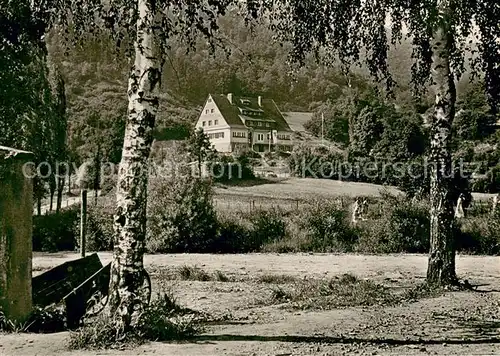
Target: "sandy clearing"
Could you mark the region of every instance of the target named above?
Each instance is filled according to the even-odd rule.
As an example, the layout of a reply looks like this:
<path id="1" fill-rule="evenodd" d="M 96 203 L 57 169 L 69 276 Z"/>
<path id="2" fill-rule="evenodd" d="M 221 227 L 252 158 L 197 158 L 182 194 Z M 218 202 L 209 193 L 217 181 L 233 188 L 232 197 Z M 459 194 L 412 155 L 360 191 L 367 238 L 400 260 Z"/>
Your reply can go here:
<path id="1" fill-rule="evenodd" d="M 427 259 L 426 255 L 392 255 L 374 256 L 339 254 L 294 254 L 196 255 L 181 254 L 177 255 L 145 255 L 146 266 L 153 271 L 185 265 L 197 265 L 208 272 L 220 270 L 227 274 L 243 278 L 236 282 L 210 282 L 176 281 L 170 284 L 179 302 L 183 305 L 216 314 L 228 313 L 233 323 L 213 326 L 195 340 L 179 344 L 151 343 L 132 350 L 116 350 L 94 352 L 68 351 L 66 347 L 67 333 L 47 335 L 20 334 L 16 335 L 0 335 L 0 355 L 53 355 L 70 356 L 93 355 L 248 355 L 298 356 L 313 355 L 433 355 L 491 355 L 500 354 L 500 294 L 499 257 L 457 256 L 457 270 L 460 276 L 475 282 L 488 284 L 480 288 L 491 293 L 451 292 L 439 297 L 390 307 L 353 307 L 322 311 L 301 311 L 284 309 L 278 305 L 270 305 L 255 303 L 270 296 L 270 286 L 254 283 L 251 278 L 264 274 L 287 274 L 297 276 L 330 277 L 344 273 L 351 273 L 363 278 L 369 278 L 390 286 L 400 286 L 420 281 L 425 275 Z M 33 260 L 34 269 L 39 271 L 79 257 L 77 253 L 42 254 L 36 253 Z M 111 253 L 98 253 L 104 263 L 111 260 Z"/>
<path id="2" fill-rule="evenodd" d="M 247 274 L 256 275 L 269 273 L 274 274 L 288 274 L 298 276 L 331 276 L 349 273 L 365 278 L 401 278 L 405 277 L 424 278 L 426 273 L 428 255 L 416 254 L 362 255 L 354 254 L 314 254 L 300 253 L 298 254 L 244 254 L 224 255 L 202 254 L 179 254 L 145 255 L 145 266 L 166 267 L 189 265 L 195 265 L 210 271 L 219 270 L 228 274 Z M 481 256 L 457 255 L 457 274 L 462 278 L 480 281 L 489 281 L 497 284 L 500 277 L 500 257 L 492 256 Z M 37 270 L 50 268 L 70 260 L 79 258 L 78 253 L 68 252 L 55 254 L 41 253 L 34 253 L 33 266 Z M 111 261 L 113 255 L 108 252 L 97 253 L 104 264 Z"/>

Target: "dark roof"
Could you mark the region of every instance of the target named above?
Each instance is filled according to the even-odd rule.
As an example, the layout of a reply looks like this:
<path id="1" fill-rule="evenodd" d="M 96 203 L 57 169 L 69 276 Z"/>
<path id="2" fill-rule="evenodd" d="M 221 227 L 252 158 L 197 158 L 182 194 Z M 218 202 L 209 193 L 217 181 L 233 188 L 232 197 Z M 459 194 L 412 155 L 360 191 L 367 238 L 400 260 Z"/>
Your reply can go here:
<path id="1" fill-rule="evenodd" d="M 258 104 L 258 98 L 233 96 L 232 100 L 233 104 L 230 103 L 226 95 L 222 94 L 211 94 L 212 97 L 215 103 L 221 112 L 224 118 L 229 125 L 238 125 L 245 126 L 243 121 L 241 120 L 240 116 L 248 116 L 242 114 L 240 110 L 241 109 L 248 111 L 258 111 L 263 113 L 261 116 L 249 117 L 249 119 L 257 121 L 263 120 L 264 121 L 273 120 L 276 124 L 276 129 L 280 131 L 292 131 L 273 100 L 262 98 L 262 108 Z"/>

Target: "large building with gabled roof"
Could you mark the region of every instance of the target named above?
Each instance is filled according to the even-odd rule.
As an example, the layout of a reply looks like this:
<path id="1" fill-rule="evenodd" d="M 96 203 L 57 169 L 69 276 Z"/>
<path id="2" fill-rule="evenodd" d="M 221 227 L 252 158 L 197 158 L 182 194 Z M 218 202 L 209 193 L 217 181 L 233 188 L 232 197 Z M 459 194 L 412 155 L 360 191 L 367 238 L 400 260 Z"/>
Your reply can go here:
<path id="1" fill-rule="evenodd" d="M 220 94 L 210 94 L 207 99 L 196 124 L 196 128 L 202 128 L 209 138 L 214 148 L 219 152 L 236 152 L 249 149 L 258 152 L 279 151 L 291 151 L 293 147 L 292 140 L 292 131 L 276 104 L 272 99 L 244 97 L 239 97 L 230 93 L 226 95 Z"/>

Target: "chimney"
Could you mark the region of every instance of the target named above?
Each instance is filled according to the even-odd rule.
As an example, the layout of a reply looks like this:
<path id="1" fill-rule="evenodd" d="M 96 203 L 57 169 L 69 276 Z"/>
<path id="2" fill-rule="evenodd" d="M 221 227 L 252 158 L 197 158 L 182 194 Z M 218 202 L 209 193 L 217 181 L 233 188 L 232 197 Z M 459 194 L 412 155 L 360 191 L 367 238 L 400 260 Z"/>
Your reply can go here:
<path id="1" fill-rule="evenodd" d="M 258 103 L 259 107 L 262 107 L 262 96 L 258 96 Z"/>
<path id="2" fill-rule="evenodd" d="M 227 98 L 231 105 L 232 103 L 233 105 L 233 95 L 232 93 L 228 93 L 227 96 Z"/>

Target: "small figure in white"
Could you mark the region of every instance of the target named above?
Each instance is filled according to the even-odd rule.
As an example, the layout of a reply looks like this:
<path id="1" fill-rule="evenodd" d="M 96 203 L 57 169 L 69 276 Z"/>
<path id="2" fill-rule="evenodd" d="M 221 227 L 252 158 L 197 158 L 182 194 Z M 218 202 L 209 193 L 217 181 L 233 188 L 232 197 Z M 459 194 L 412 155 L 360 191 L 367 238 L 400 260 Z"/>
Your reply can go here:
<path id="1" fill-rule="evenodd" d="M 457 205 L 455 211 L 455 218 L 459 219 L 465 217 L 465 215 L 463 207 L 464 200 L 465 198 L 463 194 L 460 194 L 459 199 L 458 197 Z"/>
<path id="2" fill-rule="evenodd" d="M 360 220 L 362 221 L 366 221 L 366 219 L 364 216 L 368 204 L 366 198 L 363 198 L 357 197 L 354 204 L 353 208 L 352 223 L 355 224 Z"/>
<path id="3" fill-rule="evenodd" d="M 499 212 L 498 210 L 500 199 L 500 193 L 499 193 L 493 197 L 492 208 L 491 215 L 494 216 Z"/>

